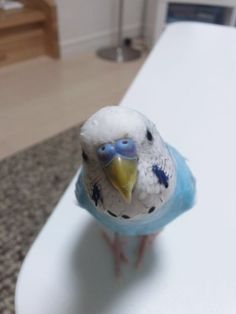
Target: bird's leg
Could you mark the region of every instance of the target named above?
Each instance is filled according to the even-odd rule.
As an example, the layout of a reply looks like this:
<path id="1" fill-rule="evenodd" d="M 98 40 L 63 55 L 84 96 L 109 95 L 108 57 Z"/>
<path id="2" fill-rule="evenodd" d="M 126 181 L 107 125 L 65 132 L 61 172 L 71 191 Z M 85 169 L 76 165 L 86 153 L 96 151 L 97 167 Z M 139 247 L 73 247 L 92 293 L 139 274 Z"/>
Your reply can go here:
<path id="1" fill-rule="evenodd" d="M 116 233 L 114 234 L 114 238 L 112 241 L 107 234 L 103 230 L 102 235 L 102 236 L 110 248 L 113 254 L 115 268 L 115 272 L 117 277 L 120 277 L 121 273 L 121 262 L 128 263 L 128 260 L 124 253 L 122 249 L 122 243 L 118 234 Z"/>
<path id="2" fill-rule="evenodd" d="M 152 243 L 156 237 L 160 232 L 159 232 L 152 234 L 148 235 L 144 235 L 140 237 L 140 239 L 137 252 L 136 267 L 139 268 L 141 264 L 145 253 L 148 246 L 152 244 Z"/>

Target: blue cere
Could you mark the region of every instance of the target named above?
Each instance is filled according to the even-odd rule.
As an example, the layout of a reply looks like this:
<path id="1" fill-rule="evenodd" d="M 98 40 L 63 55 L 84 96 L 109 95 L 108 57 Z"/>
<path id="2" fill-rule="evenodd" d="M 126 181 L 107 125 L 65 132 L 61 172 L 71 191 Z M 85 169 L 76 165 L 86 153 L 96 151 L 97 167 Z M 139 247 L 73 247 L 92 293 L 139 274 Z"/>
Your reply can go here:
<path id="1" fill-rule="evenodd" d="M 129 158 L 136 158 L 137 156 L 136 148 L 135 144 L 133 140 L 129 138 L 123 138 L 125 139 L 120 139 L 116 141 L 115 146 L 115 148 L 116 152 L 122 156 Z"/>
<path id="2" fill-rule="evenodd" d="M 136 147 L 134 142 L 133 140 L 128 138 L 123 138 L 125 139 L 120 139 L 115 142 L 115 144 L 109 143 L 104 144 L 100 146 L 97 150 L 97 154 L 99 159 L 104 167 L 108 165 L 112 160 L 115 156 L 119 155 L 128 158 L 132 159 L 137 157 Z"/>
<path id="3" fill-rule="evenodd" d="M 113 144 L 109 143 L 101 145 L 97 150 L 97 153 L 98 157 L 101 162 L 103 166 L 105 166 L 110 163 L 113 158 L 116 154 L 115 148 Z"/>
<path id="4" fill-rule="evenodd" d="M 165 188 L 168 188 L 169 183 L 168 185 L 169 178 L 162 169 L 158 167 L 159 166 L 155 164 L 155 165 L 152 166 L 152 170 L 154 174 L 155 174 L 158 179 L 159 183 L 160 184 L 165 186 Z"/>

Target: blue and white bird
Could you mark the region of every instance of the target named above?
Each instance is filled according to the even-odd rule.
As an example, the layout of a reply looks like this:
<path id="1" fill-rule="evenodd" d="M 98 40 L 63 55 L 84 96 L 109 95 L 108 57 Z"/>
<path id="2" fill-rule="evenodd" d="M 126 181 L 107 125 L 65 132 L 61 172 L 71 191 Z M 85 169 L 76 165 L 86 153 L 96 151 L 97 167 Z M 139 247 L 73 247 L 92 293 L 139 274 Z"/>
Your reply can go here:
<path id="1" fill-rule="evenodd" d="M 123 107 L 113 106 L 103 108 L 90 117 L 81 128 L 80 139 L 83 161 L 81 171 L 76 186 L 76 197 L 80 206 L 87 210 L 102 224 L 114 233 L 114 240 L 110 239 L 107 234 L 103 233 L 105 239 L 112 249 L 115 257 L 116 272 L 120 273 L 120 261 L 126 261 L 119 235 L 132 236 L 140 236 L 137 258 L 137 265 L 141 260 L 147 243 L 171 221 L 194 205 L 195 195 L 195 180 L 184 159 L 177 150 L 163 141 L 154 124 L 139 112 Z"/>

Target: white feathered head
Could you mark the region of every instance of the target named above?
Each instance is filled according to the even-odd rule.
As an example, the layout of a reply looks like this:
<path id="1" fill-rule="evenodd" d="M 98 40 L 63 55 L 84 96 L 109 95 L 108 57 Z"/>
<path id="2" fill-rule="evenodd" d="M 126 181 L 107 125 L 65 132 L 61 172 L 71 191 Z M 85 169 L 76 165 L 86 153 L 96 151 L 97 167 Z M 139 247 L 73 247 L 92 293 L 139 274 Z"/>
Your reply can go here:
<path id="1" fill-rule="evenodd" d="M 95 187 L 99 193 L 99 197 L 94 201 L 97 208 L 103 211 L 108 211 L 116 216 L 126 216 L 130 218 L 139 215 L 145 214 L 153 207 L 158 208 L 168 197 L 171 191 L 171 180 L 174 170 L 173 164 L 167 148 L 156 129 L 155 125 L 139 112 L 123 107 L 114 106 L 110 107 L 104 107 L 89 118 L 82 127 L 80 135 L 80 140 L 82 148 L 85 183 L 88 192 L 93 200 Z M 154 169 L 161 171 L 164 181 L 160 182 Z"/>

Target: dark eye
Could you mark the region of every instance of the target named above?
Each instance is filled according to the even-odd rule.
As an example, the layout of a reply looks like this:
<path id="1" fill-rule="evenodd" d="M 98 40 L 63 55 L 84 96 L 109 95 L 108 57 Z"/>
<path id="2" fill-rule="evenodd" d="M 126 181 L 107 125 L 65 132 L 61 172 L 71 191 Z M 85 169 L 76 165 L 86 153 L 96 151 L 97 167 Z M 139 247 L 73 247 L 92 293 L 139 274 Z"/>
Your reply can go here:
<path id="1" fill-rule="evenodd" d="M 86 162 L 88 162 L 89 159 L 87 154 L 83 151 L 82 152 L 82 159 Z"/>
<path id="2" fill-rule="evenodd" d="M 147 129 L 146 136 L 146 137 L 148 140 L 149 141 L 153 141 L 153 136 L 151 132 Z"/>

